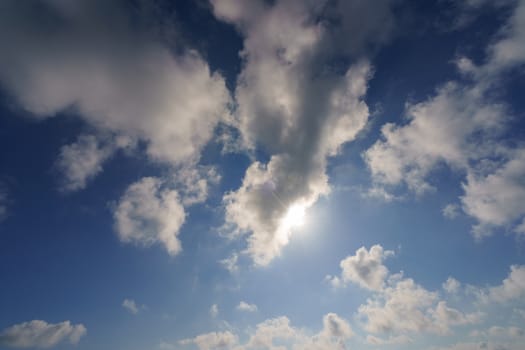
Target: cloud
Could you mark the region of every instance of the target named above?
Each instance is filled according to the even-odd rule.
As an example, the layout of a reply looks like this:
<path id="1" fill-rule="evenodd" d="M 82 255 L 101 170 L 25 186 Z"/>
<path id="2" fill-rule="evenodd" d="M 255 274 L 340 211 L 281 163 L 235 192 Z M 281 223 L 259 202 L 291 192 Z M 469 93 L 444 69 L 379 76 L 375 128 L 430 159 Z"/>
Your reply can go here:
<path id="1" fill-rule="evenodd" d="M 179 343 L 182 345 L 195 344 L 201 350 L 227 349 L 231 349 L 234 345 L 238 343 L 238 337 L 229 331 L 223 332 L 213 332 L 199 335 L 194 338 L 181 340 Z"/>
<path id="2" fill-rule="evenodd" d="M 363 156 L 372 174 L 373 186 L 394 189 L 403 184 L 411 191 L 419 195 L 434 190 L 436 186 L 428 180 L 433 171 L 444 165 L 466 177 L 462 185 L 465 193 L 460 197 L 463 211 L 478 221 L 471 231 L 477 239 L 493 234 L 493 228 L 504 227 L 511 228 L 518 234 L 525 230 L 525 212 L 518 203 L 524 202 L 525 187 L 521 179 L 525 173 L 525 154 L 519 140 L 513 140 L 509 127 L 511 120 L 507 106 L 493 97 L 499 87 L 503 74 L 525 63 L 525 52 L 519 48 L 525 47 L 525 1 L 519 1 L 510 11 L 511 15 L 496 39 L 487 48 L 487 58 L 485 63 L 478 66 L 465 56 L 457 60 L 457 66 L 465 81 L 461 82 L 451 81 L 439 88 L 436 94 L 425 101 L 408 105 L 406 111 L 407 123 L 401 126 L 389 122 L 382 127 L 382 138 L 366 151 Z M 448 206 L 444 214 L 452 217 L 458 211 Z"/>
<path id="3" fill-rule="evenodd" d="M 455 278 L 449 277 L 443 284 L 442 286 L 445 291 L 449 293 L 453 294 L 458 292 L 461 286 L 461 283 L 457 280 Z"/>
<path id="4" fill-rule="evenodd" d="M 257 305 L 253 304 L 250 304 L 243 301 L 242 301 L 237 305 L 236 309 L 240 311 L 249 312 L 255 312 L 258 310 Z"/>
<path id="5" fill-rule="evenodd" d="M 444 217 L 451 220 L 456 218 L 459 214 L 460 207 L 456 204 L 448 204 L 442 209 L 442 213 Z"/>
<path id="6" fill-rule="evenodd" d="M 413 342 L 413 340 L 409 337 L 405 335 L 393 336 L 390 337 L 386 339 L 379 338 L 375 336 L 371 335 L 367 335 L 366 340 L 367 343 L 373 345 L 381 345 L 402 344 L 408 344 Z"/>
<path id="7" fill-rule="evenodd" d="M 182 249 L 178 238 L 179 230 L 185 220 L 185 212 L 177 192 L 165 187 L 163 181 L 158 178 L 146 177 L 128 187 L 125 193 L 114 207 L 113 214 L 115 221 L 115 228 L 121 241 L 128 243 L 132 243 L 143 246 L 149 246 L 153 244 L 162 244 L 170 255 L 177 255 Z"/>
<path id="8" fill-rule="evenodd" d="M 303 1 L 290 0 L 278 1 L 270 5 L 262 1 L 254 1 L 248 5 L 240 1 L 215 0 L 211 2 L 217 17 L 236 26 L 244 37 L 244 66 L 239 76 L 235 96 L 237 104 L 237 126 L 247 149 L 260 148 L 269 155 L 269 162 L 256 161 L 247 169 L 241 188 L 225 195 L 226 221 L 247 236 L 247 252 L 257 265 L 265 265 L 275 258 L 287 244 L 295 228 L 287 224 L 284 218 L 292 206 L 304 211 L 315 203 L 319 197 L 328 193 L 329 189 L 326 167 L 327 158 L 338 154 L 342 145 L 354 139 L 366 124 L 369 113 L 363 99 L 370 74 L 370 65 L 366 62 L 357 62 L 340 73 L 336 67 L 330 67 L 332 52 L 328 47 L 337 45 L 331 29 L 323 27 L 323 23 L 312 20 L 315 16 L 323 16 L 322 9 Z M 362 10 L 369 6 L 353 6 Z M 339 2 L 333 2 L 338 6 L 346 7 Z M 349 12 L 340 13 L 345 17 Z"/>
<path id="9" fill-rule="evenodd" d="M 122 303 L 122 307 L 131 313 L 136 315 L 137 314 L 142 310 L 146 310 L 148 308 L 144 305 L 139 305 L 132 299 L 126 299 L 128 298 L 124 299 Z"/>
<path id="10" fill-rule="evenodd" d="M 238 271 L 239 267 L 237 263 L 238 263 L 238 254 L 236 253 L 232 253 L 229 257 L 221 260 L 219 262 L 223 267 L 231 273 L 234 273 Z"/>
<path id="11" fill-rule="evenodd" d="M 66 321 L 55 324 L 48 323 L 41 320 L 34 320 L 32 321 L 14 325 L 5 329 L 0 332 L 0 346 L 19 348 L 48 348 L 53 347 L 64 341 L 68 341 L 72 344 L 78 343 L 81 337 L 85 335 L 87 331 L 83 324 L 72 325 L 70 321 Z"/>
<path id="12" fill-rule="evenodd" d="M 478 223 L 473 230 L 474 235 L 478 238 L 492 234 L 492 228 L 495 227 L 515 224 L 518 221 L 525 220 L 525 207 L 521 204 L 525 202 L 525 186 L 522 180 L 525 176 L 525 149 L 517 149 L 508 162 L 506 162 L 494 172 L 486 176 L 476 176 L 470 173 L 467 178 L 467 182 L 463 185 L 465 193 L 461 198 L 464 210 L 468 214 L 476 219 Z M 515 231 L 522 234 L 520 226 L 516 226 Z"/>
<path id="13" fill-rule="evenodd" d="M 490 287 L 487 292 L 486 297 L 488 301 L 503 302 L 507 302 L 513 300 L 517 300 L 525 296 L 525 265 L 512 265 L 508 277 L 504 279 L 501 285 Z"/>
<path id="14" fill-rule="evenodd" d="M 394 255 L 393 251 L 384 251 L 382 246 L 378 245 L 373 245 L 368 252 L 365 247 L 362 247 L 357 250 L 355 255 L 349 256 L 340 262 L 340 266 L 342 270 L 341 277 L 328 277 L 333 286 L 337 287 L 344 283 L 350 282 L 355 283 L 364 288 L 377 291 L 383 288 L 385 279 L 388 274 L 388 269 L 383 265 L 383 261 L 386 257 Z"/>
<path id="15" fill-rule="evenodd" d="M 266 320 L 256 325 L 255 331 L 251 331 L 249 339 L 243 344 L 239 344 L 239 336 L 228 331 L 224 332 L 212 332 L 199 335 L 194 338 L 186 339 L 179 341 L 179 345 L 185 345 L 196 344 L 201 350 L 216 349 L 231 349 L 240 350 L 257 349 L 280 350 L 284 349 L 282 343 L 290 344 L 290 349 L 297 350 L 324 350 L 345 349 L 345 341 L 351 338 L 354 334 L 347 320 L 344 319 L 334 313 L 328 313 L 323 318 L 323 327 L 318 333 L 311 335 L 308 331 L 292 326 L 290 321 L 286 316 L 282 316 Z M 168 348 L 166 345 L 162 348 Z"/>
<path id="16" fill-rule="evenodd" d="M 475 87 L 464 87 L 456 83 L 450 82 L 438 90 L 437 95 L 426 101 L 409 106 L 406 111 L 408 123 L 402 127 L 388 122 L 382 128 L 383 139 L 378 141 L 364 153 L 364 158 L 370 170 L 375 183 L 386 186 L 404 184 L 418 195 L 434 189 L 433 185 L 427 182 L 426 177 L 440 164 L 446 164 L 455 169 L 466 169 L 470 161 L 480 160 L 493 152 L 493 143 L 480 144 L 480 140 L 492 140 L 498 135 L 506 118 L 503 107 L 497 104 L 489 103 L 485 96 Z"/>
<path id="17" fill-rule="evenodd" d="M 74 143 L 62 146 L 59 156 L 56 162 L 56 166 L 63 176 L 61 190 L 65 192 L 70 192 L 80 190 L 85 188 L 88 181 L 92 179 L 103 170 L 102 165 L 115 152 L 117 145 L 113 143 L 113 140 L 101 140 L 93 135 L 80 135 Z"/>
<path id="18" fill-rule="evenodd" d="M 154 160 L 177 163 L 198 157 L 201 149 L 212 136 L 214 127 L 224 114 L 229 98 L 222 76 L 210 72 L 207 64 L 195 52 L 181 47 L 178 54 L 161 44 L 162 39 L 151 35 L 156 31 L 146 25 L 151 22 L 137 7 L 135 27 L 131 26 L 127 12 L 113 2 L 95 1 L 81 1 L 71 4 L 61 1 L 42 0 L 38 5 L 7 1 L 3 3 L 0 33 L 0 80 L 4 88 L 15 97 L 21 106 L 39 118 L 49 118 L 69 108 L 96 128 L 140 139 L 146 142 L 147 154 Z"/>
<path id="19" fill-rule="evenodd" d="M 217 317 L 219 313 L 219 309 L 217 304 L 213 304 L 210 308 L 209 313 L 212 318 L 216 318 Z"/>

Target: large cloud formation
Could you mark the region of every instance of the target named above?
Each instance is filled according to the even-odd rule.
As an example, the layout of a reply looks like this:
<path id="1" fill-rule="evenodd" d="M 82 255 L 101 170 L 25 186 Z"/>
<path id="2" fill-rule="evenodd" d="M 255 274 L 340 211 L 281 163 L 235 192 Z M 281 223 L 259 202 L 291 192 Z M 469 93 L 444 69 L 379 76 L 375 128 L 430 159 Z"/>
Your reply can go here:
<path id="1" fill-rule="evenodd" d="M 248 235 L 248 252 L 256 264 L 264 265 L 280 254 L 281 250 L 288 242 L 293 229 L 286 218 L 290 209 L 302 212 L 315 203 L 320 196 L 328 193 L 330 189 L 326 172 L 327 158 L 338 154 L 343 144 L 353 140 L 366 124 L 369 114 L 368 108 L 363 99 L 372 70 L 368 62 L 354 60 L 352 65 L 334 62 L 345 61 L 336 55 L 335 51 L 356 55 L 362 52 L 368 44 L 386 39 L 389 27 L 381 24 L 391 23 L 389 0 L 371 4 L 359 1 L 313 2 L 300 0 L 264 1 L 211 0 L 216 17 L 236 26 L 244 37 L 243 68 L 238 79 L 235 94 L 237 106 L 237 121 L 245 146 L 251 149 L 261 149 L 270 156 L 267 162 L 256 161 L 247 169 L 241 188 L 224 196 L 226 220 Z M 358 36 L 341 36 L 358 23 L 363 23 Z"/>
<path id="2" fill-rule="evenodd" d="M 79 136 L 75 142 L 62 147 L 55 167 L 63 174 L 61 190 L 69 192 L 83 189 L 103 168 L 104 163 L 119 149 L 144 150 L 151 161 L 160 163 L 172 168 L 176 173 L 161 181 L 165 185 L 195 194 L 192 198 L 180 199 L 177 195 L 162 193 L 160 199 L 155 199 L 155 194 L 147 194 L 150 201 L 133 210 L 134 224 L 125 223 L 125 203 L 129 203 L 130 192 L 137 194 L 137 185 L 132 185 L 121 201 L 116 213 L 116 227 L 120 237 L 129 242 L 151 242 L 152 237 L 160 237 L 169 252 L 174 253 L 180 250 L 177 241 L 167 236 L 177 234 L 182 222 L 181 207 L 204 201 L 206 193 L 206 177 L 196 168 L 202 148 L 213 136 L 214 128 L 228 112 L 229 94 L 221 75 L 211 72 L 207 64 L 196 51 L 175 44 L 175 48 L 166 46 L 166 41 L 171 43 L 178 38 L 163 38 L 155 33 L 163 32 L 153 24 L 157 19 L 148 18 L 144 3 L 131 7 L 120 1 L 68 1 L 46 0 L 24 2 L 8 0 L 0 3 L 0 83 L 3 89 L 14 98 L 23 109 L 39 119 L 49 118 L 64 112 L 81 117 L 90 127 L 91 133 Z M 152 216 L 145 206 L 152 203 L 153 198 L 160 203 L 159 208 L 169 208 Z M 152 223 L 146 232 L 138 235 L 133 228 L 139 221 Z M 176 220 L 162 215 L 170 215 L 177 211 Z M 145 184 L 149 179 L 141 179 L 138 183 Z M 149 234 L 154 229 L 164 230 Z M 140 218 L 141 213 L 147 213 L 146 217 Z"/>
<path id="3" fill-rule="evenodd" d="M 14 325 L 5 329 L 0 332 L 0 346 L 19 348 L 48 348 L 53 347 L 66 340 L 73 344 L 77 344 L 87 331 L 83 324 L 73 325 L 70 321 L 66 321 L 55 324 L 50 323 L 40 320 L 34 320 L 32 321 Z"/>
<path id="4" fill-rule="evenodd" d="M 517 1 L 512 8 L 511 15 L 494 42 L 487 47 L 487 60 L 479 66 L 466 57 L 457 58 L 457 68 L 464 78 L 462 82 L 452 81 L 437 90 L 436 94 L 425 101 L 409 105 L 406 111 L 407 123 L 401 126 L 389 123 L 382 127 L 382 139 L 378 141 L 363 154 L 368 165 L 376 188 L 390 188 L 404 184 L 413 192 L 422 194 L 435 188 L 428 180 L 430 174 L 441 164 L 445 164 L 451 169 L 465 175 L 463 186 L 464 194 L 460 199 L 463 211 L 477 221 L 472 231 L 477 239 L 492 234 L 495 228 L 506 228 L 522 235 L 525 231 L 525 207 L 521 204 L 525 199 L 525 185 L 521 179 L 525 176 L 525 150 L 519 140 L 514 140 L 509 130 L 512 123 L 510 108 L 495 97 L 503 75 L 525 63 L 525 1 Z"/>

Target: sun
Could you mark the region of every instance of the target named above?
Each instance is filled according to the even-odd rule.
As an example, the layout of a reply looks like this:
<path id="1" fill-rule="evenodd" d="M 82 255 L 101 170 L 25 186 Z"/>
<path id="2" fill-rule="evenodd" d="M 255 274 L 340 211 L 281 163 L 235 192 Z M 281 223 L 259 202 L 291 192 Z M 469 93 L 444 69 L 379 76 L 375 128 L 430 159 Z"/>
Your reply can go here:
<path id="1" fill-rule="evenodd" d="M 289 229 L 297 227 L 301 227 L 304 226 L 305 220 L 305 216 L 306 206 L 299 204 L 292 204 L 288 209 L 283 219 L 282 223 L 284 227 Z"/>

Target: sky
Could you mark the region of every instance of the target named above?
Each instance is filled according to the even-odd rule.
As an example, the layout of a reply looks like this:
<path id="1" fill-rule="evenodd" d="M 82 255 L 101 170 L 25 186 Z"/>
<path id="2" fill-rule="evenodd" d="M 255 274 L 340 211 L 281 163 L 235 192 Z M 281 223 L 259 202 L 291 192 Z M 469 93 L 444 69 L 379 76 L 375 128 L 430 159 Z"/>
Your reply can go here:
<path id="1" fill-rule="evenodd" d="M 375 0 L 76 0 L 0 1 L 0 349 L 158 350 L 384 350 L 521 350 L 525 348 L 525 8 L 525 0 Z"/>

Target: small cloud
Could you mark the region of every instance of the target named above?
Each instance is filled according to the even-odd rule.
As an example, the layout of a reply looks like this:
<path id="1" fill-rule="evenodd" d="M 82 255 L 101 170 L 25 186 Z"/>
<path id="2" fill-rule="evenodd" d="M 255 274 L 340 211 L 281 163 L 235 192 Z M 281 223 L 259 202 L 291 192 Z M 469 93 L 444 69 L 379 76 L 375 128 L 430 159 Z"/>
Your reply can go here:
<path id="1" fill-rule="evenodd" d="M 237 310 L 245 312 L 255 312 L 259 309 L 258 308 L 255 304 L 251 304 L 244 302 L 246 301 L 241 301 L 237 307 L 236 308 Z"/>
<path id="2" fill-rule="evenodd" d="M 137 303 L 132 299 L 124 299 L 124 300 L 122 303 L 122 307 L 131 313 L 136 315 L 137 314 L 142 310 L 146 310 L 148 308 L 144 305 L 137 305 Z"/>
<path id="3" fill-rule="evenodd" d="M 442 284 L 443 289 L 449 293 L 453 294 L 458 292 L 461 285 L 461 283 L 457 280 L 451 277 L 450 277 Z"/>
<path id="4" fill-rule="evenodd" d="M 216 318 L 218 316 L 219 312 L 218 306 L 217 304 L 213 304 L 210 308 L 209 313 L 212 318 Z"/>
<path id="5" fill-rule="evenodd" d="M 234 273 L 238 271 L 238 254 L 234 253 L 230 255 L 230 257 L 220 260 L 219 263 L 227 270 L 231 273 Z"/>
<path id="6" fill-rule="evenodd" d="M 442 213 L 444 217 L 451 220 L 456 218 L 459 214 L 460 209 L 458 205 L 456 204 L 448 204 L 442 209 Z"/>

